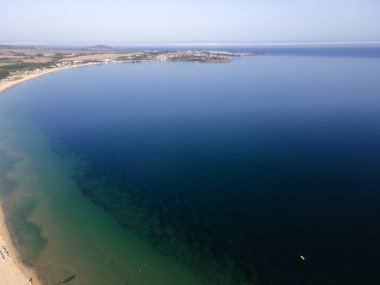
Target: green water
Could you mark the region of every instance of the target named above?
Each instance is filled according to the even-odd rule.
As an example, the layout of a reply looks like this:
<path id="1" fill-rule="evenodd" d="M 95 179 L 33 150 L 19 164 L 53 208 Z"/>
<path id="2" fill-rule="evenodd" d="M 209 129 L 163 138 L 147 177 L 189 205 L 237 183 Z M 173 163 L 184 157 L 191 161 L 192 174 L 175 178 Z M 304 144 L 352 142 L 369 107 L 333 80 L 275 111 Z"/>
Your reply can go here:
<path id="1" fill-rule="evenodd" d="M 79 68 L 51 74 L 12 88 L 0 96 L 0 188 L 13 235 L 26 263 L 35 267 L 47 285 L 74 278 L 68 284 L 224 284 L 276 284 L 281 285 L 310 284 L 380 284 L 378 270 L 380 228 L 378 223 L 380 171 L 379 57 L 362 57 L 360 52 L 352 56 L 320 56 L 274 55 L 240 59 L 227 64 L 170 63 L 114 64 Z"/>
<path id="2" fill-rule="evenodd" d="M 46 139 L 28 116 L 23 114 L 23 108 L 27 108 L 27 94 L 11 94 L 6 92 L 0 98 L 0 157 L 1 161 L 0 176 L 0 190 L 7 220 L 11 227 L 11 233 L 25 263 L 34 266 L 42 280 L 46 285 L 61 284 L 60 278 L 76 277 L 66 284 L 72 285 L 85 284 L 130 284 L 200 284 L 192 274 L 182 268 L 174 258 L 162 255 L 138 237 L 120 227 L 98 207 L 82 196 L 72 178 L 75 162 L 67 161 L 53 153 Z"/>

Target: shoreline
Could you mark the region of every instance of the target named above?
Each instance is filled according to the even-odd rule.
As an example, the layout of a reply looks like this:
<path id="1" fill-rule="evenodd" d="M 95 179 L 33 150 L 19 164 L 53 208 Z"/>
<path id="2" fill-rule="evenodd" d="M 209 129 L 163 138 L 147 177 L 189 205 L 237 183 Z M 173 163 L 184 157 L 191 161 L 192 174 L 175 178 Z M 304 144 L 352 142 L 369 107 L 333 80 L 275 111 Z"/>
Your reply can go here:
<path id="1" fill-rule="evenodd" d="M 44 285 L 38 276 L 38 274 L 34 267 L 27 266 L 21 259 L 19 251 L 13 241 L 5 216 L 3 204 L 3 200 L 0 196 L 0 250 L 2 250 L 3 254 L 6 254 L 2 246 L 5 246 L 9 253 L 9 257 L 6 255 L 4 261 L 0 253 L 0 267 L 1 285 Z M 91 63 L 74 64 L 52 68 L 29 74 L 18 75 L 6 82 L 0 82 L 0 94 L 10 88 L 16 85 L 35 78 L 58 71 L 79 67 L 102 64 L 108 64 L 108 62 L 89 62 Z M 111 63 L 120 63 L 131 62 L 133 61 L 119 61 Z"/>
<path id="2" fill-rule="evenodd" d="M 15 78 L 5 82 L 0 83 L 0 93 L 1 93 L 14 86 L 21 83 L 44 75 L 63 70 L 84 66 L 99 64 L 104 64 L 102 63 L 86 63 L 84 64 L 79 64 L 60 67 L 56 67 L 45 70 L 42 70 L 38 72 L 30 74 L 24 75 L 20 75 L 20 77 L 19 78 Z"/>
<path id="3" fill-rule="evenodd" d="M 62 59 L 53 63 L 50 67 L 34 67 L 37 69 L 31 70 L 25 70 L 20 75 L 21 69 L 12 74 L 0 80 L 0 93 L 15 85 L 23 82 L 43 75 L 62 70 L 78 67 L 98 64 L 117 63 L 125 63 L 151 61 L 171 61 L 210 63 L 224 63 L 229 62 L 234 58 L 244 56 L 249 56 L 256 55 L 256 53 L 236 53 L 224 51 L 169 51 L 157 54 L 150 54 L 157 51 L 146 51 L 141 54 L 137 53 L 127 54 L 121 54 L 117 57 L 112 56 L 113 54 L 96 58 L 96 54 L 91 56 L 93 58 L 83 58 L 84 56 L 77 58 L 74 57 Z M 97 55 L 101 56 L 102 54 Z"/>
<path id="4" fill-rule="evenodd" d="M 4 199 L 0 196 L 0 249 L 4 255 L 5 259 L 3 259 L 0 253 L 0 267 L 1 285 L 44 285 L 43 281 L 40 279 L 36 269 L 32 266 L 28 266 L 24 263 L 14 242 L 5 216 L 4 205 Z M 127 61 L 101 62 L 92 62 L 55 67 L 28 74 L 14 75 L 14 77 L 7 81 L 3 82 L 0 81 L 0 94 L 10 88 L 24 82 L 44 75 L 63 70 L 73 69 L 72 68 L 111 63 L 129 63 L 134 61 L 129 60 Z M 8 257 L 2 246 L 4 245 L 10 255 Z"/>
<path id="5" fill-rule="evenodd" d="M 132 60 L 126 60 L 128 61 L 124 61 L 102 62 L 91 62 L 78 64 L 74 64 L 63 66 L 51 68 L 33 73 L 25 75 L 13 76 L 17 77 L 2 83 L 0 79 L 0 94 L 10 88 L 14 86 L 29 80 L 40 77 L 41 76 L 59 71 L 75 68 L 93 65 L 109 64 L 114 63 L 130 63 L 135 62 Z M 147 60 L 139 60 L 139 62 L 142 62 Z"/>
<path id="6" fill-rule="evenodd" d="M 21 259 L 18 251 L 12 240 L 8 227 L 4 213 L 3 204 L 2 206 L 3 201 L 1 199 L 0 204 L 0 249 L 2 253 L 0 256 L 0 267 L 1 285 L 25 285 L 29 284 L 38 285 L 43 285 L 39 279 L 36 271 L 32 268 L 25 265 Z M 30 283 L 30 277 L 33 280 Z M 6 253 L 5 248 L 7 251 Z"/>
<path id="7" fill-rule="evenodd" d="M 24 264 L 20 256 L 20 254 L 16 246 L 13 241 L 5 216 L 3 204 L 3 199 L 0 198 L 0 249 L 2 256 L 0 253 L 0 267 L 1 285 L 43 285 L 42 281 L 39 278 L 35 269 Z M 1 93 L 14 86 L 23 82 L 48 74 L 62 70 L 94 64 L 95 63 L 86 63 L 88 64 L 73 65 L 53 68 L 30 74 L 22 75 L 18 78 L 12 79 L 6 82 L 2 82 L 0 85 L 0 93 Z M 8 255 L 5 250 L 5 248 L 8 252 Z"/>
<path id="8" fill-rule="evenodd" d="M 1 285 L 43 285 L 43 281 L 39 279 L 38 274 L 35 268 L 27 266 L 23 261 L 17 248 L 12 238 L 10 229 L 9 228 L 4 210 L 4 199 L 0 198 L 0 249 L 4 255 L 4 259 L 0 253 L 0 267 Z M 134 60 L 122 60 L 124 61 L 100 62 L 91 62 L 54 67 L 32 72 L 34 73 L 20 74 L 13 75 L 6 81 L 0 81 L 0 94 L 10 88 L 16 85 L 35 78 L 58 71 L 79 67 L 102 64 L 115 63 L 127 63 L 134 62 Z M 3 245 L 5 246 L 9 255 L 7 255 Z M 144 61 L 151 61 L 149 60 L 139 60 L 139 62 Z M 29 282 L 31 278 L 33 282 Z"/>

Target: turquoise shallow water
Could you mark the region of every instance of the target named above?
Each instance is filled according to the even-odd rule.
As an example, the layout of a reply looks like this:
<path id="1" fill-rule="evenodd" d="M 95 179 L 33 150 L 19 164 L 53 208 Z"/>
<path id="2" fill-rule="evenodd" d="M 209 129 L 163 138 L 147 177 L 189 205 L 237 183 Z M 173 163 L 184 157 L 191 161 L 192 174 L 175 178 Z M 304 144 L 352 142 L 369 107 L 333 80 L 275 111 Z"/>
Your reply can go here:
<path id="1" fill-rule="evenodd" d="M 380 59 L 353 55 L 310 56 L 291 54 L 242 58 L 227 64 L 169 63 L 117 64 L 79 68 L 52 74 L 23 84 L 5 92 L 1 98 L 1 129 L 2 191 L 8 215 L 24 257 L 42 273 L 48 284 L 57 284 L 57 275 L 76 276 L 72 284 L 239 284 L 349 284 L 353 281 L 376 285 L 378 257 L 378 194 L 380 161 L 379 96 L 380 84 L 377 79 L 380 69 Z"/>
<path id="2" fill-rule="evenodd" d="M 2 169 L 1 194 L 7 218 L 11 226 L 13 236 L 25 263 L 36 268 L 43 282 L 47 284 L 62 284 L 57 277 L 77 276 L 68 284 L 199 284 L 192 274 L 183 269 L 174 258 L 162 255 L 152 248 L 148 243 L 120 227 L 98 207 L 85 198 L 72 178 L 78 162 L 58 157 L 52 151 L 49 143 L 36 126 L 28 115 L 18 114 L 17 120 L 13 120 L 14 110 L 27 112 L 28 104 L 24 105 L 29 99 L 18 97 L 4 97 L 2 106 L 7 110 L 2 115 L 1 139 Z M 12 118 L 8 120 L 5 115 Z"/>

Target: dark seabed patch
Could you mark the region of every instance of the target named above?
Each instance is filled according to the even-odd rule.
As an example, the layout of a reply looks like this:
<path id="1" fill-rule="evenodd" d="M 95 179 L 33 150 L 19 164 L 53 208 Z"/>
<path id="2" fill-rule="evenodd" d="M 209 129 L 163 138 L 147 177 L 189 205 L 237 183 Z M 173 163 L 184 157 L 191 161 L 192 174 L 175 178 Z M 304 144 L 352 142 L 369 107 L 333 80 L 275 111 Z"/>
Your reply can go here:
<path id="1" fill-rule="evenodd" d="M 380 175 L 379 81 L 380 63 L 379 58 L 328 56 L 330 57 L 278 55 L 240 59 L 228 64 L 165 63 L 117 64 L 78 69 L 52 75 L 29 85 L 28 110 L 48 138 L 54 151 L 63 157 L 77 162 L 73 177 L 83 194 L 100 207 L 125 229 L 148 241 L 161 255 L 173 256 L 203 282 L 226 284 L 254 283 L 261 284 L 350 284 L 357 283 L 376 284 L 380 281 L 377 272 L 380 250 L 379 197 Z"/>

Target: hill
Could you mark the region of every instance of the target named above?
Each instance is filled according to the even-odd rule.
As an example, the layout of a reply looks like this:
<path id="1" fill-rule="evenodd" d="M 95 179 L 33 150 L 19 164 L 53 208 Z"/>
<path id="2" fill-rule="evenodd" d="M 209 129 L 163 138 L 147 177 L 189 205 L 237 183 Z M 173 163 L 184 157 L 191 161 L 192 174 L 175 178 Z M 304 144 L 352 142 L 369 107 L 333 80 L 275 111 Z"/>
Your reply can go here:
<path id="1" fill-rule="evenodd" d="M 93 46 L 85 48 L 85 50 L 90 50 L 105 51 L 114 50 L 114 48 L 110 46 L 104 45 L 97 45 Z"/>

